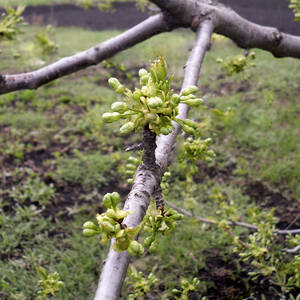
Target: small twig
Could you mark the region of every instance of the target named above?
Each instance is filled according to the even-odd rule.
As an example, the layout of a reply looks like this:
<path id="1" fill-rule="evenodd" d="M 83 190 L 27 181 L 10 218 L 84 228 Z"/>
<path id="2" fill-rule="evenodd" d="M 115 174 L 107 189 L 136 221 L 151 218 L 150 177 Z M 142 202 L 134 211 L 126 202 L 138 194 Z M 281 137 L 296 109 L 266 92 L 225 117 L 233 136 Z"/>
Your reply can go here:
<path id="1" fill-rule="evenodd" d="M 125 150 L 125 152 L 134 151 L 138 151 L 143 150 L 143 143 L 141 142 L 139 143 L 138 143 L 128 146 Z"/>
<path id="2" fill-rule="evenodd" d="M 297 246 L 291 249 L 286 249 L 285 252 L 290 253 L 295 253 L 300 252 L 300 245 Z"/>
<path id="3" fill-rule="evenodd" d="M 244 242 L 238 238 L 237 239 L 238 243 L 244 248 L 249 249 L 249 246 Z M 225 227 L 224 228 L 229 235 L 231 235 L 235 240 L 236 236 L 229 228 Z"/>
<path id="4" fill-rule="evenodd" d="M 296 223 L 296 222 L 300 217 L 300 211 L 299 213 L 294 219 L 285 229 L 285 230 L 289 229 L 292 225 Z"/>
<path id="5" fill-rule="evenodd" d="M 190 212 L 184 209 L 179 207 L 172 203 L 168 201 L 165 201 L 166 204 L 172 208 L 185 215 L 191 217 L 195 218 L 197 221 L 205 223 L 217 225 L 218 224 L 216 221 L 210 220 L 209 219 L 196 216 L 192 216 L 194 215 Z M 229 221 L 226 223 L 230 226 L 237 226 L 244 227 L 249 229 L 258 230 L 258 227 L 254 225 L 243 222 L 237 222 Z M 274 230 L 274 233 L 285 235 L 292 234 L 298 234 L 300 233 L 300 229 L 296 229 L 292 230 Z"/>

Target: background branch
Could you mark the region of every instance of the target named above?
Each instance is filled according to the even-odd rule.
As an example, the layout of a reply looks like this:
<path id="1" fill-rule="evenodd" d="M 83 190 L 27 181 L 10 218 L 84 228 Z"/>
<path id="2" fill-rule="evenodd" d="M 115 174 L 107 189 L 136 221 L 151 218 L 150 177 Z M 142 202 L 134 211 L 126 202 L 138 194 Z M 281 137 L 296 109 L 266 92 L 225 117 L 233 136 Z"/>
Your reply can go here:
<path id="1" fill-rule="evenodd" d="M 189 217 L 194 218 L 198 221 L 204 223 L 217 225 L 219 223 L 218 222 L 205 218 L 195 216 L 190 212 L 184 209 L 177 206 L 171 202 L 167 201 L 165 201 L 166 204 L 177 211 Z M 258 230 L 258 227 L 254 225 L 243 222 L 239 222 L 227 221 L 227 224 L 230 226 L 237 226 L 244 227 L 249 229 Z M 300 229 L 294 229 L 292 230 L 275 230 L 275 233 L 284 235 L 293 234 L 300 234 Z"/>
<path id="2" fill-rule="evenodd" d="M 257 48 L 265 50 L 272 53 L 275 57 L 291 57 L 300 58 L 300 37 L 280 32 L 277 28 L 262 26 L 251 22 L 243 18 L 230 8 L 218 2 L 209 0 L 191 0 L 187 1 L 181 0 L 149 0 L 165 11 L 173 17 L 170 22 L 180 26 L 195 28 L 199 22 L 208 17 L 208 16 L 214 19 L 216 23 L 215 32 L 229 38 L 235 42 L 239 47 L 247 49 L 250 48 Z"/>
<path id="3" fill-rule="evenodd" d="M 52 64 L 32 72 L 12 75 L 0 75 L 0 94 L 4 94 L 10 92 L 23 89 L 35 89 L 44 84 L 56 79 L 77 71 L 99 63 L 103 60 L 113 56 L 114 55 L 119 52 L 137 44 L 159 33 L 169 31 L 172 29 L 165 19 L 162 13 L 150 17 L 149 18 L 137 25 L 121 34 L 102 43 L 87 50 L 69 57 L 66 57 Z"/>
<path id="4" fill-rule="evenodd" d="M 136 213 L 127 217 L 124 222 L 128 227 L 136 227 L 142 220 L 149 204 L 150 197 L 153 193 L 155 188 L 158 184 L 169 163 L 169 159 L 176 136 L 180 132 L 177 126 L 170 135 L 157 138 L 156 163 L 161 167 L 156 170 L 147 170 L 143 165 L 138 168 L 132 189 L 125 203 L 124 209 L 130 211 L 135 210 Z M 112 248 L 114 241 L 112 240 L 108 256 L 102 270 L 97 291 L 94 300 L 115 300 L 119 298 L 120 291 L 128 266 L 129 260 L 129 256 L 127 251 L 119 253 L 114 251 Z M 209 20 L 207 20 L 200 25 L 198 30 L 195 44 L 186 66 L 184 80 L 182 88 L 192 85 L 196 85 L 198 81 L 200 68 L 210 41 L 213 30 L 213 23 Z M 185 104 L 179 107 L 179 115 L 183 118 L 187 116 L 188 109 Z"/>

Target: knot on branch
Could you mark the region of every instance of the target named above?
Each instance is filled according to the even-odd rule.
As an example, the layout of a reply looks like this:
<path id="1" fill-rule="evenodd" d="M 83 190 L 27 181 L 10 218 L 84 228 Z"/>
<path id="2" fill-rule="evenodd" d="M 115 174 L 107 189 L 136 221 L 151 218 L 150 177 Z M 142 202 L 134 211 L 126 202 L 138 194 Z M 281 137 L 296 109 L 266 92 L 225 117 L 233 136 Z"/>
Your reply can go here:
<path id="1" fill-rule="evenodd" d="M 282 33 L 276 28 L 275 28 L 272 34 L 273 42 L 274 46 L 277 46 L 275 47 L 279 46 L 283 38 Z"/>

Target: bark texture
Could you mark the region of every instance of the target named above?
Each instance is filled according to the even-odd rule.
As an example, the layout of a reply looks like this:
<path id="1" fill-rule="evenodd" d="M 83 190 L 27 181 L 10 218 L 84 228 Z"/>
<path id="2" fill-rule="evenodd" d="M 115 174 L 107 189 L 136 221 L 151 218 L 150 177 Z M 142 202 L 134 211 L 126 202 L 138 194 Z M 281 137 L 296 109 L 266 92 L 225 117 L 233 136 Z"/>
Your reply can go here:
<path id="1" fill-rule="evenodd" d="M 150 197 L 154 192 L 156 188 L 159 184 L 162 176 L 169 164 L 169 160 L 176 137 L 180 130 L 179 126 L 175 126 L 173 132 L 167 136 L 161 136 L 157 139 L 156 158 L 155 168 L 153 165 L 153 152 L 150 156 L 152 159 L 146 158 L 138 168 L 132 189 L 125 203 L 124 209 L 130 211 L 135 210 L 136 213 L 127 217 L 123 223 L 130 227 L 136 227 L 142 220 L 149 205 Z M 114 241 L 112 241 L 108 256 L 102 270 L 97 291 L 94 300 L 115 300 L 119 298 L 120 291 L 128 266 L 129 260 L 129 256 L 127 251 L 120 253 L 115 252 L 112 247 Z M 188 61 L 185 70 L 185 77 L 182 89 L 191 85 L 197 85 L 200 70 L 203 59 L 210 42 L 211 35 L 213 31 L 213 23 L 209 20 L 207 20 L 200 25 L 198 30 L 195 44 Z M 151 134 L 145 132 L 144 147 L 147 147 L 146 152 L 154 150 Z M 183 119 L 187 117 L 188 109 L 187 105 L 181 105 L 179 109 L 179 116 Z"/>

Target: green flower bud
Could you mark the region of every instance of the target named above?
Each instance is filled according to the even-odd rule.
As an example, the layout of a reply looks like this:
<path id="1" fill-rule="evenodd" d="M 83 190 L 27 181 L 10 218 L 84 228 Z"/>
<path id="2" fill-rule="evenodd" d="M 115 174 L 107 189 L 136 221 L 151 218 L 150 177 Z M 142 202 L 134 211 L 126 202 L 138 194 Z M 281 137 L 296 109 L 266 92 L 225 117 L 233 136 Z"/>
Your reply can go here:
<path id="1" fill-rule="evenodd" d="M 192 135 L 195 134 L 195 129 L 189 126 L 184 124 L 180 124 L 181 128 L 188 134 Z"/>
<path id="2" fill-rule="evenodd" d="M 108 193 L 104 195 L 103 200 L 102 202 L 105 207 L 107 208 L 111 208 L 113 207 L 112 202 L 112 200 L 111 193 Z"/>
<path id="3" fill-rule="evenodd" d="M 256 58 L 256 53 L 254 52 L 250 52 L 249 57 L 249 58 L 253 60 L 254 59 Z"/>
<path id="4" fill-rule="evenodd" d="M 188 105 L 191 106 L 195 107 L 200 105 L 203 104 L 203 100 L 200 98 L 195 98 L 197 99 L 193 99 L 182 101 L 183 103 Z"/>
<path id="5" fill-rule="evenodd" d="M 177 94 L 173 94 L 171 98 L 171 100 L 174 104 L 178 104 L 180 101 L 180 96 Z"/>
<path id="6" fill-rule="evenodd" d="M 138 101 L 139 101 L 139 100 L 142 95 L 141 91 L 136 89 L 133 93 L 133 98 Z"/>
<path id="7" fill-rule="evenodd" d="M 186 96 L 180 96 L 180 101 L 183 102 L 187 100 L 194 99 L 197 97 L 194 95 L 188 95 Z"/>
<path id="8" fill-rule="evenodd" d="M 115 226 L 115 233 L 117 233 L 121 230 L 121 226 L 118 222 Z"/>
<path id="9" fill-rule="evenodd" d="M 127 183 L 129 184 L 133 184 L 134 180 L 131 178 L 129 179 L 127 179 Z"/>
<path id="10" fill-rule="evenodd" d="M 150 96 L 151 94 L 151 88 L 147 86 L 143 86 L 141 90 L 142 94 L 145 96 Z"/>
<path id="11" fill-rule="evenodd" d="M 126 164 L 126 169 L 135 171 L 137 167 L 135 164 Z"/>
<path id="12" fill-rule="evenodd" d="M 169 228 L 165 221 L 162 221 L 162 222 L 159 229 L 157 230 L 163 232 L 168 230 Z"/>
<path id="13" fill-rule="evenodd" d="M 195 122 L 189 119 L 186 119 L 182 121 L 186 124 L 186 125 L 191 127 L 195 129 L 199 128 L 198 127 L 198 124 Z"/>
<path id="14" fill-rule="evenodd" d="M 105 214 L 107 214 L 105 215 L 112 219 L 115 219 L 116 217 L 116 213 L 114 209 L 108 209 Z"/>
<path id="15" fill-rule="evenodd" d="M 114 243 L 113 248 L 115 251 L 120 252 L 127 250 L 129 245 L 129 241 L 125 239 L 120 239 L 122 240 L 116 239 L 118 240 Z"/>
<path id="16" fill-rule="evenodd" d="M 108 82 L 111 88 L 115 90 L 119 87 L 120 83 L 118 79 L 113 77 L 109 79 Z"/>
<path id="17" fill-rule="evenodd" d="M 170 130 L 170 127 L 161 127 L 160 129 L 160 133 L 164 135 L 167 135 L 171 133 L 172 131 L 172 127 Z"/>
<path id="18" fill-rule="evenodd" d="M 210 146 L 212 143 L 212 139 L 210 138 L 208 138 L 204 140 L 205 144 L 208 146 Z"/>
<path id="19" fill-rule="evenodd" d="M 163 101 L 158 97 L 152 97 L 147 100 L 147 101 L 150 108 L 154 109 L 162 106 L 163 105 Z"/>
<path id="20" fill-rule="evenodd" d="M 132 256 L 134 257 L 138 255 L 142 255 L 144 253 L 144 249 L 142 245 L 136 241 L 134 240 L 130 242 L 128 249 L 128 253 Z"/>
<path id="21" fill-rule="evenodd" d="M 188 87 L 183 90 L 182 90 L 181 94 L 182 96 L 186 96 L 197 92 L 198 91 L 198 87 L 196 86 L 190 86 Z"/>
<path id="22" fill-rule="evenodd" d="M 99 230 L 99 227 L 97 225 L 90 221 L 88 221 L 84 223 L 83 226 L 84 229 L 88 229 L 97 230 L 95 231 Z"/>
<path id="23" fill-rule="evenodd" d="M 103 121 L 107 123 L 111 123 L 117 121 L 121 118 L 121 115 L 117 112 L 114 112 L 110 113 L 105 113 L 102 115 Z"/>
<path id="24" fill-rule="evenodd" d="M 131 155 L 128 159 L 128 162 L 132 164 L 138 165 L 139 164 L 139 160 L 136 158 L 132 156 Z"/>
<path id="25" fill-rule="evenodd" d="M 103 229 L 103 231 L 110 233 L 116 232 L 115 231 L 115 226 L 109 222 L 107 221 L 103 221 L 101 225 Z"/>
<path id="26" fill-rule="evenodd" d="M 83 235 L 87 237 L 91 237 L 94 236 L 100 232 L 92 229 L 83 229 Z"/>
<path id="27" fill-rule="evenodd" d="M 212 157 L 216 157 L 216 155 L 213 150 L 208 150 L 206 153 L 207 156 Z"/>
<path id="28" fill-rule="evenodd" d="M 113 103 L 112 103 L 111 107 L 112 111 L 120 113 L 123 113 L 127 111 L 128 109 L 128 105 L 126 103 L 122 102 L 115 102 Z"/>
<path id="29" fill-rule="evenodd" d="M 176 221 L 182 220 L 184 217 L 184 215 L 180 214 L 174 214 L 176 215 L 172 216 L 172 219 Z"/>
<path id="30" fill-rule="evenodd" d="M 128 122 L 124 124 L 120 129 L 120 133 L 126 135 L 124 134 L 128 134 L 134 130 L 134 123 L 132 122 Z"/>
<path id="31" fill-rule="evenodd" d="M 150 246 L 149 248 L 149 252 L 152 254 L 156 252 L 157 250 L 157 245 L 156 241 L 153 241 Z"/>
<path id="32" fill-rule="evenodd" d="M 125 90 L 125 87 L 124 86 L 120 84 L 116 90 L 115 89 L 116 93 L 123 94 Z"/>
<path id="33" fill-rule="evenodd" d="M 126 170 L 125 173 L 127 176 L 133 176 L 135 174 L 135 170 Z"/>
<path id="34" fill-rule="evenodd" d="M 149 80 L 149 75 L 145 75 L 141 77 L 140 80 L 140 85 L 143 86 L 147 85 L 147 84 Z"/>
<path id="35" fill-rule="evenodd" d="M 130 110 L 128 110 L 124 112 L 123 113 L 121 116 L 122 120 L 123 119 L 129 118 L 128 117 L 133 115 L 134 113 Z"/>
<path id="36" fill-rule="evenodd" d="M 166 80 L 167 72 L 168 72 L 166 63 L 164 59 L 160 57 L 159 59 L 154 62 L 151 66 L 150 70 L 151 76 L 154 82 L 164 81 Z"/>
<path id="37" fill-rule="evenodd" d="M 113 192 L 112 194 L 111 192 L 111 196 L 112 206 L 115 207 L 119 204 L 120 200 L 120 196 L 117 192 Z"/>
<path id="38" fill-rule="evenodd" d="M 149 113 L 145 114 L 145 119 L 149 121 L 155 121 L 157 119 L 157 115 L 153 113 Z"/>
<path id="39" fill-rule="evenodd" d="M 128 212 L 123 210 L 117 210 L 116 215 L 115 213 L 115 217 L 117 220 L 121 220 L 123 219 L 127 216 Z"/>
<path id="40" fill-rule="evenodd" d="M 139 77 L 140 77 L 144 76 L 148 74 L 147 70 L 146 70 L 142 68 L 141 70 L 140 68 L 138 75 L 139 73 Z"/>
<path id="41" fill-rule="evenodd" d="M 152 243 L 154 240 L 153 236 L 149 236 L 145 238 L 144 241 L 144 245 L 146 248 L 150 248 L 149 247 Z"/>

